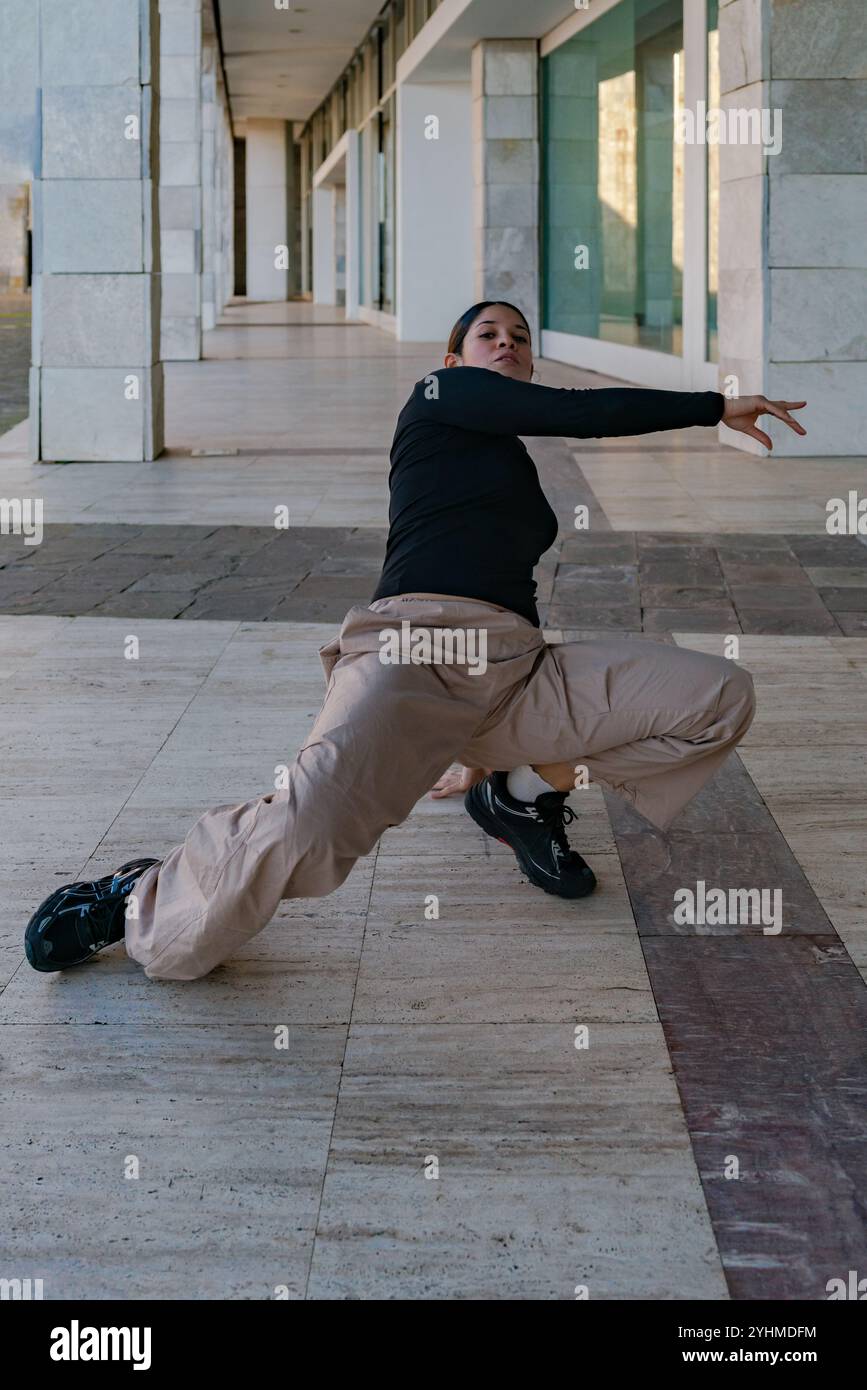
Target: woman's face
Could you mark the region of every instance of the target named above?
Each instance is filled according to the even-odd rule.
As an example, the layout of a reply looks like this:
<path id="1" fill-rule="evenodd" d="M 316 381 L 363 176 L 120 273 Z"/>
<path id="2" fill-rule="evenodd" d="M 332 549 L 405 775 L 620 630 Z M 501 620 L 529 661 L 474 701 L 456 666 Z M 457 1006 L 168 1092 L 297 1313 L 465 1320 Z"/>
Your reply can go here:
<path id="1" fill-rule="evenodd" d="M 522 320 L 513 310 L 495 303 L 482 310 L 467 332 L 459 355 L 448 353 L 444 360 L 445 366 L 470 366 L 486 368 L 516 379 L 530 381 L 534 369 L 528 329 Z"/>

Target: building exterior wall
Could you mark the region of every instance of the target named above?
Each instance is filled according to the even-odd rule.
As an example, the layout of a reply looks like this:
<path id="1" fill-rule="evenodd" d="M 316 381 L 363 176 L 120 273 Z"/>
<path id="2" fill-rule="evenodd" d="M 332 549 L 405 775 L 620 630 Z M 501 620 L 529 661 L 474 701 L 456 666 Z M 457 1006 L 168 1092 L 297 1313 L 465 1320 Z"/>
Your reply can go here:
<path id="1" fill-rule="evenodd" d="M 283 248 L 287 248 L 289 231 L 288 145 L 291 140 L 291 129 L 285 120 L 251 118 L 246 121 L 246 274 L 247 297 L 262 301 L 284 301 L 289 295 L 289 269 Z"/>
<path id="2" fill-rule="evenodd" d="M 472 148 L 468 135 L 472 120 L 472 92 L 467 83 L 403 84 L 398 90 L 398 185 L 401 190 L 397 204 L 397 336 L 404 341 L 444 341 L 456 319 L 475 299 Z"/>
<path id="3" fill-rule="evenodd" d="M 525 305 L 547 355 L 661 388 L 702 389 L 719 384 L 728 390 L 808 399 L 820 412 L 806 441 L 771 425 L 777 446 L 786 452 L 852 452 L 865 387 L 865 183 L 863 5 L 860 0 L 826 0 L 819 25 L 813 0 L 662 0 L 650 7 L 627 0 L 599 0 L 585 11 L 564 1 L 560 24 L 537 44 L 542 62 L 532 71 L 537 39 L 514 37 L 515 6 L 503 4 L 509 36 L 494 33 L 490 7 L 484 11 L 490 32 L 466 49 L 473 101 L 471 132 L 474 180 L 472 223 L 473 294 L 505 297 Z M 403 7 L 399 22 L 369 36 L 302 133 L 304 156 L 314 174 L 349 124 L 360 136 L 361 311 L 405 336 L 422 332 L 420 268 L 410 231 L 423 222 L 415 161 L 405 155 L 396 164 L 394 222 L 380 223 L 381 141 L 373 116 L 386 110 L 397 60 L 440 6 Z M 766 143 L 698 137 L 700 113 L 743 106 L 768 119 L 783 111 L 783 140 L 778 154 Z M 405 151 L 416 147 L 416 131 L 400 128 L 416 107 L 408 93 L 424 81 L 405 71 L 397 84 L 397 144 Z M 383 297 L 379 242 L 386 243 L 393 229 L 397 236 L 396 302 Z M 457 191 L 450 201 L 455 229 L 450 241 L 460 276 L 466 255 Z M 679 125 L 690 111 L 696 119 L 691 136 Z M 429 279 L 439 273 L 436 255 L 426 258 Z M 465 25 L 482 0 L 460 10 Z M 753 448 L 743 435 L 729 436 L 728 443 Z M 456 42 L 447 31 L 439 39 L 445 50 Z M 541 172 L 541 210 L 534 192 Z M 387 306 L 391 320 L 372 313 Z"/>
<path id="4" fill-rule="evenodd" d="M 202 309 L 202 171 L 203 167 L 202 96 L 202 0 L 159 0 L 159 101 L 160 147 L 159 178 L 161 242 L 161 355 L 163 360 L 197 360 L 201 355 Z"/>
<path id="5" fill-rule="evenodd" d="M 247 295 L 280 300 L 322 286 L 350 312 L 413 340 L 436 338 L 470 299 L 502 296 L 522 305 L 544 354 L 650 385 L 766 393 L 810 400 L 813 426 L 807 439 L 769 429 L 785 453 L 858 451 L 867 376 L 866 170 L 863 0 L 824 0 L 820 24 L 812 0 L 595 0 L 586 12 L 563 0 L 560 22 L 545 35 L 514 35 L 523 13 L 509 0 L 496 11 L 481 0 L 393 0 L 381 12 L 316 112 L 294 131 L 287 121 L 247 123 Z M 194 358 L 233 290 L 233 134 L 211 0 L 156 0 L 161 19 L 155 70 L 137 89 L 161 123 L 136 171 L 96 156 L 88 140 L 106 126 L 112 64 L 126 59 L 112 47 L 138 0 L 89 0 L 84 16 L 105 15 L 106 42 L 66 84 L 82 106 L 87 159 L 56 135 L 63 91 L 54 74 L 41 88 L 41 146 L 37 155 L 37 7 L 25 0 L 0 0 L 0 288 L 20 289 L 27 278 L 29 208 L 39 228 L 33 376 L 48 403 L 45 352 L 66 287 L 50 277 L 138 274 L 150 276 L 145 316 L 160 312 L 145 368 L 171 357 Z M 782 121 L 779 150 L 749 139 L 677 141 L 678 120 L 701 104 Z M 315 247 L 313 210 L 323 166 L 342 140 L 347 166 L 329 177 L 341 200 L 325 241 Z M 51 3 L 45 75 L 57 34 L 66 34 L 71 8 Z M 475 14 L 486 28 L 467 38 Z M 59 234 L 67 211 L 74 234 Z"/>

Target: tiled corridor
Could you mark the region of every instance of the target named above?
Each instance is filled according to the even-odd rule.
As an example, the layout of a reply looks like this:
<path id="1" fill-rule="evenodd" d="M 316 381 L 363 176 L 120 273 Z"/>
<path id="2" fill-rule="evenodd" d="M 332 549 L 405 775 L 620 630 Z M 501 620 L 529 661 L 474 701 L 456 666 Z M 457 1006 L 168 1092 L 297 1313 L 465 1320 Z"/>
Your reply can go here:
<path id="1" fill-rule="evenodd" d="M 263 793 L 307 733 L 325 690 L 318 652 L 350 605 L 370 600 L 385 540 L 388 450 L 396 416 L 414 381 L 442 363 L 442 345 L 404 345 L 329 308 L 232 304 L 207 340 L 206 362 L 167 365 L 167 453 L 157 463 L 29 465 L 20 457 L 21 428 L 0 441 L 0 494 L 45 499 L 44 543 L 0 536 L 0 696 L 4 741 L 0 810 L 5 863 L 0 965 L 3 1077 L 0 1136 L 16 1220 L 3 1239 L 12 1263 L 35 1262 L 48 1297 L 135 1298 L 289 1298 L 572 1299 L 579 1284 L 595 1299 L 825 1298 L 826 1280 L 867 1266 L 865 769 L 867 741 L 867 547 L 825 532 L 826 500 L 863 485 L 865 459 L 758 459 L 718 445 L 715 430 L 606 441 L 527 440 L 562 529 L 537 576 L 549 641 L 624 633 L 719 653 L 732 634 L 756 683 L 760 710 L 740 752 L 664 837 L 596 787 L 573 793 L 572 839 L 598 872 L 599 891 L 578 904 L 547 897 L 522 880 L 509 850 L 481 834 L 457 800 L 423 800 L 328 899 L 285 901 L 273 923 L 228 963 L 196 984 L 153 983 L 115 946 L 82 969 L 43 977 L 24 963 L 21 931 L 34 906 L 55 884 L 109 870 L 136 854 L 164 855 L 205 808 Z M 673 891 L 702 879 L 709 887 L 782 889 L 783 930 L 675 922 Z M 546 385 L 606 385 L 606 379 L 541 361 Z M 571 518 L 580 503 L 589 507 L 590 531 L 576 533 Z M 289 531 L 274 531 L 275 507 L 288 507 Z M 439 895 L 439 920 L 425 919 L 427 894 Z M 124 658 L 128 635 L 139 637 L 139 659 Z"/>

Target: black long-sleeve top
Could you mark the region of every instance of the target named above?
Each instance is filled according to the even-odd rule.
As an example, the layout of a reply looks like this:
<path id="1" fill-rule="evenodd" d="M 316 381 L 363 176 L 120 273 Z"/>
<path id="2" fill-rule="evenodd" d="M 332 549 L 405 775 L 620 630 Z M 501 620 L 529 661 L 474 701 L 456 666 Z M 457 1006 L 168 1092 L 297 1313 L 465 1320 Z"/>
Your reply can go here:
<path id="1" fill-rule="evenodd" d="M 518 435 L 603 438 L 719 423 L 725 398 L 717 392 L 675 392 L 633 388 L 571 389 L 552 388 L 513 379 L 485 367 L 442 368 L 419 381 L 399 415 L 391 448 L 389 528 L 385 560 L 373 600 L 416 591 L 460 595 L 507 607 L 539 626 L 532 569 L 556 538 L 559 523 L 540 486 L 536 466 Z"/>

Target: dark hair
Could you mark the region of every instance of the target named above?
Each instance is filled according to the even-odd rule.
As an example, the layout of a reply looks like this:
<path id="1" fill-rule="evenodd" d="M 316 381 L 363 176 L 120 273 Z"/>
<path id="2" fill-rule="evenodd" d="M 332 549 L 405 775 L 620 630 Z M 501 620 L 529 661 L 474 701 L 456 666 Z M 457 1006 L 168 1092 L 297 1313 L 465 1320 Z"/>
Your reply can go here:
<path id="1" fill-rule="evenodd" d="M 481 301 L 472 306 L 463 313 L 453 327 L 448 342 L 447 352 L 460 355 L 466 334 L 478 316 L 484 309 L 497 305 L 508 308 L 517 314 L 523 321 L 527 329 L 528 339 L 532 339 L 529 325 L 522 311 L 509 302 L 500 300 L 494 301 Z"/>

